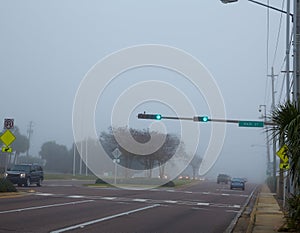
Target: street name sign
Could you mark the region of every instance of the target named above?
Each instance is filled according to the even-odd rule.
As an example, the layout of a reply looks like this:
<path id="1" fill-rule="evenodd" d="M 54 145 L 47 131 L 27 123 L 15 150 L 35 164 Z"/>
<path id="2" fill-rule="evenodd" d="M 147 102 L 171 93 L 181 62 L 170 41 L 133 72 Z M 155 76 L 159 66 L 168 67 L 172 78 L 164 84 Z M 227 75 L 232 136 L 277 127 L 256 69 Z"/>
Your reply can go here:
<path id="1" fill-rule="evenodd" d="M 264 122 L 262 121 L 239 121 L 238 123 L 239 127 L 264 127 Z"/>

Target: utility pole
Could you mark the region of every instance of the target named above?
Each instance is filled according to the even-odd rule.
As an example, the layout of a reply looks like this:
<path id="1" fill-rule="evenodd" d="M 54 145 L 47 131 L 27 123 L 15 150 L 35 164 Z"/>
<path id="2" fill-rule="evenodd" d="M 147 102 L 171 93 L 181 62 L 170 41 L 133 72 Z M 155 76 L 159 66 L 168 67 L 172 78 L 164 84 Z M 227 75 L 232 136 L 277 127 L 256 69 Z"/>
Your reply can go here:
<path id="1" fill-rule="evenodd" d="M 32 132 L 33 134 L 33 128 L 32 130 L 33 126 L 33 122 L 31 121 L 30 120 L 27 131 L 29 144 L 28 148 L 26 152 L 26 156 L 28 160 L 29 154 L 30 143 Z"/>
<path id="2" fill-rule="evenodd" d="M 273 141 L 273 176 L 273 188 L 274 188 L 273 192 L 276 192 L 277 190 L 277 186 L 276 169 L 277 168 L 276 161 L 276 139 L 274 125 L 273 127 Z M 271 71 L 271 75 L 268 75 L 268 77 L 271 77 L 272 83 L 272 103 L 271 108 L 272 112 L 274 111 L 275 107 L 275 98 L 274 81 L 276 76 L 279 76 L 274 74 L 274 69 L 272 66 Z"/>
<path id="3" fill-rule="evenodd" d="M 299 109 L 300 87 L 299 73 L 300 67 L 300 0 L 294 0 L 294 44 L 293 48 L 294 58 L 294 88 L 293 93 L 294 91 L 293 97 L 294 101 Z"/>
<path id="4" fill-rule="evenodd" d="M 290 100 L 290 79 L 289 75 L 290 71 L 290 34 L 289 36 L 290 32 L 290 0 L 287 0 L 286 11 L 287 9 L 286 18 L 286 92 L 287 102 L 291 101 Z"/>
<path id="5" fill-rule="evenodd" d="M 269 176 L 270 174 L 268 173 L 270 173 L 269 169 L 270 163 L 270 151 L 269 142 L 270 142 L 269 138 L 269 134 L 268 130 L 269 131 L 267 127 L 265 131 L 266 133 L 266 139 L 267 155 L 267 172 Z M 267 118 L 266 111 L 267 113 L 266 109 L 266 105 L 259 105 L 259 112 L 261 112 L 261 108 L 264 107 L 264 112 L 262 117 L 263 117 L 265 122 L 267 122 Z"/>

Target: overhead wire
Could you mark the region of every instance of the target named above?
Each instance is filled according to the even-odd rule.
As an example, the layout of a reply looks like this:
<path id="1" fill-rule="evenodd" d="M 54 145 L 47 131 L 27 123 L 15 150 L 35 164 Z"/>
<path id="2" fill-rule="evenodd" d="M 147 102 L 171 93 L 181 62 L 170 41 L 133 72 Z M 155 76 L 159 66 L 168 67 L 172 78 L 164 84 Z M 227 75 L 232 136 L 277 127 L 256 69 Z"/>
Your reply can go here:
<path id="1" fill-rule="evenodd" d="M 281 90 L 280 91 L 280 95 L 278 101 L 279 103 L 282 97 L 283 90 L 284 84 L 285 79 L 287 78 L 287 73 L 285 73 L 290 71 L 286 71 L 284 74 L 284 76 L 282 80 Z M 291 50 L 292 41 L 293 35 L 293 29 L 290 35 L 289 48 L 289 50 Z M 280 70 L 283 70 L 283 67 L 287 59 L 286 58 L 286 54 L 283 61 L 283 62 L 281 66 Z M 289 89 L 290 91 L 292 87 L 292 83 L 290 83 Z"/>
<path id="2" fill-rule="evenodd" d="M 279 24 L 276 41 L 274 54 L 272 62 L 272 67 L 274 67 L 276 61 L 279 44 L 282 25 L 283 12 L 282 14 L 281 12 Z M 268 9 L 267 14 L 267 74 L 269 71 L 269 57 L 270 31 L 270 14 Z M 281 83 L 280 92 L 279 97 L 277 101 L 280 102 L 282 98 L 283 90 L 285 81 L 287 74 L 285 73 L 284 72 L 283 77 Z M 265 102 L 267 102 L 267 98 L 270 98 L 270 94 L 268 84 L 268 79 L 266 80 L 265 95 Z M 282 63 L 280 69 L 276 75 L 277 76 L 282 76 L 282 73 L 283 67 L 286 62 L 286 55 L 285 55 Z M 276 91 L 277 89 L 278 91 L 280 82 L 278 80 L 280 79 L 276 79 Z M 283 11 L 285 3 L 285 0 L 282 1 L 281 10 Z M 291 48 L 292 39 L 291 39 L 289 43 L 289 48 Z M 269 5 L 269 0 L 267 1 L 268 7 Z M 292 38 L 292 35 L 291 36 L 290 38 Z"/>
<path id="3" fill-rule="evenodd" d="M 281 13 L 280 16 L 279 26 L 277 36 L 276 42 L 274 55 L 272 65 L 273 66 L 275 65 L 275 61 L 276 59 L 277 53 L 279 42 L 281 30 L 282 24 L 283 13 Z M 283 0 L 282 3 L 281 9 L 283 10 L 284 6 L 285 0 Z"/>

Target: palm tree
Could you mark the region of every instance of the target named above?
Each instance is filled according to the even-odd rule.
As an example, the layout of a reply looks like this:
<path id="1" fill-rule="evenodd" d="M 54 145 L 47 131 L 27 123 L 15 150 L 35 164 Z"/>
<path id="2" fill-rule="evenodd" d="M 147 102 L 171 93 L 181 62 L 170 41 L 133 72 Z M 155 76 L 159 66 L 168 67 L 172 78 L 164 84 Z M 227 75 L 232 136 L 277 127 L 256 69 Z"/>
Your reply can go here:
<path id="1" fill-rule="evenodd" d="M 275 136 L 278 137 L 280 141 L 288 146 L 288 155 L 290 159 L 290 174 L 296 191 L 300 186 L 300 144 L 300 113 L 299 109 L 295 103 L 287 102 L 283 104 L 280 104 L 277 108 L 272 111 L 272 117 L 271 115 L 272 120 L 275 124 L 274 129 L 270 129 L 275 131 Z"/>

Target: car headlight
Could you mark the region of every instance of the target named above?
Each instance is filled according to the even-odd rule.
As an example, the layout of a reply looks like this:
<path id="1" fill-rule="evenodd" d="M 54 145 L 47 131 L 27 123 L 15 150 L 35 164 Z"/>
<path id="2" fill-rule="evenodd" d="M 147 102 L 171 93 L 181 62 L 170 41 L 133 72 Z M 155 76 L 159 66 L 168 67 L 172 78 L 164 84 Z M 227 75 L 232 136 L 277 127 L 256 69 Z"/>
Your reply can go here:
<path id="1" fill-rule="evenodd" d="M 4 178 L 7 178 L 8 174 L 6 171 L 4 174 Z"/>
<path id="2" fill-rule="evenodd" d="M 25 173 L 21 173 L 20 176 L 20 178 L 25 178 L 26 174 Z"/>

